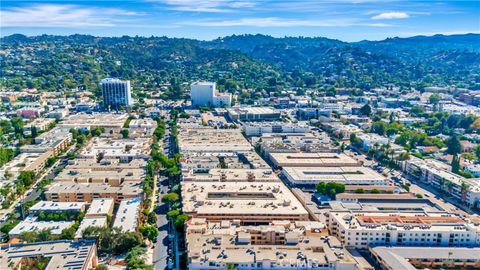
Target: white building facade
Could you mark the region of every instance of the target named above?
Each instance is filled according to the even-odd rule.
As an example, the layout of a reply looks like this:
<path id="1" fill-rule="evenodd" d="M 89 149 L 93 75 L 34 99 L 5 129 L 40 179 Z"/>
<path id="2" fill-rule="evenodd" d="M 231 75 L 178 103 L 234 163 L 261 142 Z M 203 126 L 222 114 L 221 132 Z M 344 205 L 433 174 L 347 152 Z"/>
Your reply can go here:
<path id="1" fill-rule="evenodd" d="M 224 107 L 231 107 L 231 101 L 232 97 L 230 93 L 222 93 L 220 94 L 216 92 L 216 84 L 212 82 L 196 82 L 191 84 L 191 98 L 192 106 L 197 107 L 203 106 Z"/>
<path id="2" fill-rule="evenodd" d="M 133 105 L 133 101 L 131 95 L 131 90 L 130 81 L 124 81 L 117 79 L 109 78 L 101 80 L 100 84 L 102 92 L 103 104 L 104 108 L 116 110 Z"/>

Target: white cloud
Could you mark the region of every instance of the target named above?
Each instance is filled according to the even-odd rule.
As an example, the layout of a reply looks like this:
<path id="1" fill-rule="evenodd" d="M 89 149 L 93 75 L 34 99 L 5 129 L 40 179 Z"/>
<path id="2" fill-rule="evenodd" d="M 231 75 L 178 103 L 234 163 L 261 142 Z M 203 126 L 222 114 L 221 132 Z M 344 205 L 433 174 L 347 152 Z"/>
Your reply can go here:
<path id="1" fill-rule="evenodd" d="M 125 21 L 126 17 L 140 15 L 140 13 L 111 8 L 93 8 L 75 5 L 45 4 L 38 4 L 29 6 L 4 9 L 0 11 L 0 24 L 4 27 L 88 27 L 108 27 L 117 25 L 120 22 Z"/>
<path id="2" fill-rule="evenodd" d="M 403 12 L 385 12 L 374 16 L 371 18 L 376 20 L 379 19 L 402 19 L 409 18 L 409 16 L 407 13 Z"/>
<path id="3" fill-rule="evenodd" d="M 321 27 L 334 27 L 357 26 L 388 27 L 392 25 L 380 23 L 364 23 L 353 20 L 343 20 L 339 19 L 331 20 L 311 20 L 289 19 L 274 17 L 265 17 L 263 18 L 243 18 L 236 20 L 211 20 L 189 21 L 180 23 L 183 25 L 211 27 L 236 27 L 240 26 L 255 27 Z"/>
<path id="4" fill-rule="evenodd" d="M 246 1 L 224 0 L 146 0 L 152 2 L 158 2 L 162 3 L 166 5 L 168 9 L 178 11 L 196 12 L 217 13 L 226 13 L 236 11 L 239 9 L 251 8 L 256 6 L 256 3 L 252 1 Z"/>

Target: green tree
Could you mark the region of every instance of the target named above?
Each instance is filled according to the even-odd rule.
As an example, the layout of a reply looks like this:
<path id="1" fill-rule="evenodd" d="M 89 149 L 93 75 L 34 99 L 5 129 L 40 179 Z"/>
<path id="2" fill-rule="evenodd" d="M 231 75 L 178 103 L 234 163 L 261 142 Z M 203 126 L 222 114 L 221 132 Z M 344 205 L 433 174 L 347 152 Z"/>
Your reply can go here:
<path id="1" fill-rule="evenodd" d="M 434 93 L 430 95 L 429 100 L 430 103 L 435 105 L 439 103 L 440 102 L 440 98 L 439 94 L 435 93 Z"/>
<path id="2" fill-rule="evenodd" d="M 177 216 L 174 222 L 174 226 L 178 229 L 176 230 L 181 230 L 183 227 L 185 223 L 188 219 L 189 218 L 188 214 L 181 214 Z"/>
<path id="3" fill-rule="evenodd" d="M 458 136 L 454 135 L 447 140 L 447 153 L 452 155 L 456 155 L 461 153 L 462 151 L 462 147 L 459 139 Z"/>
<path id="4" fill-rule="evenodd" d="M 370 116 L 372 113 L 372 109 L 370 105 L 369 104 L 365 104 L 364 106 L 360 108 L 359 113 L 364 116 Z"/>
<path id="5" fill-rule="evenodd" d="M 345 190 L 345 185 L 340 183 L 332 182 L 324 183 L 326 182 L 321 182 L 317 184 L 316 189 L 318 193 L 325 195 L 327 195 L 333 199 L 335 198 L 336 194 L 343 193 Z"/>
<path id="6" fill-rule="evenodd" d="M 460 161 L 458 155 L 453 155 L 452 161 L 451 164 L 452 172 L 455 173 L 459 173 L 460 169 Z"/>
<path id="7" fill-rule="evenodd" d="M 146 225 L 140 227 L 139 230 L 145 238 L 146 238 L 152 241 L 153 240 L 158 236 L 158 228 L 157 230 L 156 226 L 150 226 Z"/>
<path id="8" fill-rule="evenodd" d="M 120 132 L 122 136 L 124 139 L 129 137 L 129 130 L 127 129 L 122 129 Z"/>
<path id="9" fill-rule="evenodd" d="M 168 204 L 174 203 L 178 201 L 179 201 L 180 196 L 176 193 L 170 192 L 172 193 L 168 193 L 162 196 L 161 201 L 165 203 L 170 203 Z"/>

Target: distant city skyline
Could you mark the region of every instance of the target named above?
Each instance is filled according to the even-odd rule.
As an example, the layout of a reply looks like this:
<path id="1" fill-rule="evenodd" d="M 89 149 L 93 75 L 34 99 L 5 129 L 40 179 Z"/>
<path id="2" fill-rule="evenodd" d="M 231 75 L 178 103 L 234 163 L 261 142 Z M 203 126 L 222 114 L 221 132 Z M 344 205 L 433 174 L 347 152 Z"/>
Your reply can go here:
<path id="1" fill-rule="evenodd" d="M 252 1 L 248 0 L 180 0 L 90 1 L 86 0 L 66 1 L 61 0 L 21 1 L 4 0 L 0 9 L 0 35 L 4 36 L 16 33 L 30 35 L 53 34 L 57 35 L 86 34 L 98 36 L 120 36 L 125 35 L 182 37 L 209 40 L 234 34 L 265 34 L 277 37 L 288 36 L 319 36 L 347 41 L 372 40 L 379 40 L 391 37 L 406 37 L 420 35 L 480 33 L 480 1 L 387 1 L 353 0 L 325 1 L 302 0 L 298 1 L 290 0 L 281 1 L 269 0 Z"/>

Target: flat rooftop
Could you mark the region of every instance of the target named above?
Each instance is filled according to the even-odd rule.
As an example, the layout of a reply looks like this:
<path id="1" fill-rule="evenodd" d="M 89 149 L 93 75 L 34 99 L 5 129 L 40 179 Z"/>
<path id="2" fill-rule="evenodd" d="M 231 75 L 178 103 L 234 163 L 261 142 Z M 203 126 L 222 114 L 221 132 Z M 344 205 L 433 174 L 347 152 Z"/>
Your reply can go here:
<path id="1" fill-rule="evenodd" d="M 101 183 L 103 182 L 107 183 L 111 180 L 117 180 L 118 182 L 129 181 L 142 181 L 145 177 L 146 174 L 145 169 L 146 162 L 143 160 L 133 160 L 128 163 L 120 163 L 115 160 L 112 161 L 108 160 L 103 160 L 99 163 L 94 159 L 78 159 L 73 162 L 73 164 L 68 165 L 55 177 L 55 181 L 59 181 L 66 182 L 71 181 L 80 183 L 85 182 Z"/>
<path id="2" fill-rule="evenodd" d="M 322 232 L 322 226 L 313 222 L 303 222 L 303 224 L 286 222 L 257 226 L 231 226 L 226 222 L 220 223 L 196 223 L 188 225 L 186 238 L 189 260 L 196 265 L 222 264 L 233 263 L 237 264 L 268 263 L 274 263 L 278 266 L 285 265 L 299 267 L 304 265 L 306 260 L 311 265 L 335 264 L 340 270 L 342 263 L 353 267 L 357 263 L 347 250 L 343 248 L 336 238 L 325 236 Z M 275 237 L 266 237 L 264 243 L 255 242 L 260 235 L 270 236 L 274 232 Z"/>
<path id="3" fill-rule="evenodd" d="M 307 215 L 307 212 L 302 205 L 286 186 L 280 182 L 261 182 L 263 183 L 233 182 L 214 183 L 210 182 L 182 182 L 183 207 L 183 211 L 187 213 L 192 213 L 198 215 L 222 215 L 226 216 L 237 215 L 243 215 L 247 217 L 250 215 L 271 216 L 298 216 Z"/>
<path id="4" fill-rule="evenodd" d="M 37 211 L 41 212 L 42 211 L 50 212 L 71 211 L 82 211 L 87 203 L 81 202 L 63 202 L 43 201 L 39 201 L 39 202 L 32 206 L 29 210 L 30 211 Z"/>
<path id="5" fill-rule="evenodd" d="M 137 229 L 139 215 L 141 204 L 141 198 L 134 198 L 130 199 L 121 201 L 114 220 L 113 227 L 119 227 L 122 231 L 127 232 L 133 232 Z"/>
<path id="6" fill-rule="evenodd" d="M 75 234 L 75 239 L 83 238 L 82 237 L 83 233 L 86 228 L 91 227 L 107 227 L 108 224 L 106 216 L 85 216 L 80 224 L 80 225 Z"/>
<path id="7" fill-rule="evenodd" d="M 478 230 L 478 225 L 475 225 L 455 215 L 439 213 L 428 213 L 408 212 L 397 213 L 379 212 L 360 212 L 356 213 L 340 212 L 335 212 L 331 211 L 330 216 L 332 217 L 345 228 L 359 230 L 387 230 L 390 228 L 395 228 L 398 230 L 407 230 L 413 232 L 418 231 L 422 232 L 435 231 L 453 231 L 461 233 L 462 232 L 470 231 L 471 229 Z"/>
<path id="8" fill-rule="evenodd" d="M 269 155 L 273 163 L 278 166 L 284 167 L 340 167 L 351 166 L 358 167 L 359 163 L 354 159 L 346 154 L 340 153 L 308 153 L 301 152 L 297 153 L 270 153 Z"/>
<path id="9" fill-rule="evenodd" d="M 238 129 L 214 129 L 210 127 L 201 127 L 199 128 L 186 128 L 180 131 L 178 135 L 179 148 L 182 152 L 186 151 L 211 152 L 225 152 L 252 151 L 253 147 L 245 138 Z"/>
<path id="10" fill-rule="evenodd" d="M 87 128 L 89 129 L 97 127 L 118 128 L 122 128 L 125 121 L 127 120 L 128 116 L 127 114 L 99 113 L 89 114 L 81 113 L 73 114 L 67 117 L 61 122 L 58 125 L 59 127 L 64 129 L 77 128 Z"/>
<path id="11" fill-rule="evenodd" d="M 280 180 L 275 173 L 274 173 L 269 169 L 212 169 L 207 173 L 187 173 L 183 174 L 183 181 L 200 182 L 279 182 Z"/>
<path id="12" fill-rule="evenodd" d="M 62 230 L 69 228 L 75 223 L 72 221 L 37 221 L 37 217 L 29 216 L 14 227 L 9 233 L 10 236 L 17 236 L 24 232 L 28 232 L 44 230 L 50 230 L 51 234 L 56 235 L 61 234 Z"/>
<path id="13" fill-rule="evenodd" d="M 284 167 L 282 172 L 289 178 L 297 182 L 305 181 L 306 182 L 314 181 L 323 182 L 333 182 L 349 184 L 353 184 L 357 182 L 371 182 L 371 184 L 385 182 L 385 186 L 387 183 L 386 178 L 368 167 L 317 167 L 313 168 L 309 167 Z"/>
<path id="14" fill-rule="evenodd" d="M 109 138 L 95 137 L 88 142 L 86 146 L 81 149 L 79 153 L 79 157 L 86 158 L 91 158 L 95 159 L 100 155 L 104 156 L 107 158 L 124 157 L 128 156 L 134 158 L 144 158 L 148 157 L 150 149 L 150 139 L 146 138 L 124 139 L 115 139 Z"/>
<path id="15" fill-rule="evenodd" d="M 232 115 L 247 114 L 279 114 L 281 113 L 277 111 L 271 107 L 233 107 L 231 108 L 227 108 L 228 113 Z"/>
<path id="16" fill-rule="evenodd" d="M 392 199 L 381 199 L 363 200 L 356 202 L 350 202 L 332 201 L 329 203 L 333 211 L 341 211 L 364 212 L 389 212 L 393 213 L 410 212 L 417 212 L 422 213 L 426 212 L 431 213 L 446 213 L 446 211 L 428 200 L 424 199 L 419 199 L 413 198 L 409 200 L 403 199 L 398 200 Z M 371 194 L 374 195 L 379 195 L 377 194 Z"/>
<path id="17" fill-rule="evenodd" d="M 100 199 L 95 199 L 91 202 L 89 207 L 85 215 L 85 216 L 110 215 L 113 210 L 114 205 L 114 201 L 113 198 L 98 198 Z"/>
<path id="18" fill-rule="evenodd" d="M 89 183 L 91 184 L 83 183 L 59 183 L 52 184 L 45 194 L 49 194 L 74 193 L 72 194 L 85 193 L 120 193 L 124 195 L 140 195 L 143 191 L 141 186 L 141 182 L 126 182 L 120 186 L 116 187 L 111 186 L 107 184 L 103 184 Z"/>
<path id="19" fill-rule="evenodd" d="M 89 241 L 85 240 L 77 241 L 60 240 L 60 241 L 41 242 L 24 244 L 15 244 L 0 246 L 0 249 L 2 256 L 0 256 L 0 269 L 10 269 L 10 262 L 13 262 L 16 266 L 23 258 L 42 257 L 50 258 L 46 269 L 56 269 L 79 270 L 88 269 L 91 260 L 96 252 L 95 240 Z"/>

